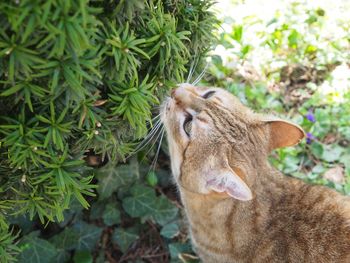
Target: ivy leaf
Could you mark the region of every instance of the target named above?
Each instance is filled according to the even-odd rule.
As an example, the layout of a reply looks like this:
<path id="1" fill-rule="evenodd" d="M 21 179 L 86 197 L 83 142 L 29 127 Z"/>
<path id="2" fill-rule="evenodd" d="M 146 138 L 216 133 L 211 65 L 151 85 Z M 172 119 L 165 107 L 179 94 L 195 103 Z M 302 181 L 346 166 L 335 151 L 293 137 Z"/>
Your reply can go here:
<path id="1" fill-rule="evenodd" d="M 64 249 L 59 248 L 57 249 L 58 253 L 57 255 L 51 263 L 57 263 L 68 262 L 68 260 L 69 260 L 71 256 L 69 252 L 68 251 Z"/>
<path id="2" fill-rule="evenodd" d="M 119 247 L 122 252 L 125 252 L 134 241 L 138 239 L 138 237 L 139 237 L 135 228 L 124 229 L 122 228 L 117 228 L 114 233 L 112 237 L 113 242 L 115 242 Z"/>
<path id="3" fill-rule="evenodd" d="M 94 225 L 91 225 L 86 223 L 82 221 L 80 221 L 73 225 L 72 229 L 78 232 L 79 236 L 80 237 L 76 240 L 77 246 L 76 244 L 76 249 L 81 250 L 91 250 L 94 248 L 100 237 L 102 232 L 102 229 Z"/>
<path id="4" fill-rule="evenodd" d="M 33 228 L 35 223 L 28 218 L 28 217 L 24 215 L 20 215 L 18 216 L 9 216 L 7 219 L 10 224 L 16 225 L 20 227 L 21 229 L 21 234 L 27 234 L 32 231 Z"/>
<path id="5" fill-rule="evenodd" d="M 148 216 L 153 217 L 156 222 L 161 225 L 165 225 L 166 224 L 173 219 L 174 219 L 178 212 L 178 208 L 173 205 L 167 198 L 163 196 L 157 197 L 155 194 L 154 189 L 144 186 L 140 185 L 136 185 L 131 188 L 131 196 L 124 199 L 122 204 L 125 211 L 132 217 L 139 217 Z"/>
<path id="6" fill-rule="evenodd" d="M 109 197 L 115 191 L 120 187 L 129 185 L 136 180 L 139 176 L 138 166 L 132 165 L 121 165 L 117 167 L 112 163 L 100 168 L 97 172 L 97 178 L 99 181 L 99 186 L 97 190 L 99 194 L 99 199 L 105 199 Z"/>
<path id="7" fill-rule="evenodd" d="M 98 201 L 98 202 L 93 203 L 90 209 L 89 208 L 89 213 L 90 219 L 95 220 L 99 219 L 103 213 L 105 209 L 106 203 L 102 201 Z"/>
<path id="8" fill-rule="evenodd" d="M 180 231 L 179 232 L 179 227 L 176 223 L 172 223 L 164 226 L 163 227 L 161 230 L 160 234 L 165 237 L 170 239 L 173 238 L 178 235 Z"/>
<path id="9" fill-rule="evenodd" d="M 179 255 L 183 253 L 192 253 L 190 245 L 186 243 L 185 244 L 177 242 L 175 243 L 173 243 L 169 244 L 169 251 L 172 259 L 179 259 Z"/>
<path id="10" fill-rule="evenodd" d="M 157 223 L 161 225 L 165 225 L 166 224 L 170 221 L 175 218 L 178 212 L 178 208 L 174 205 L 164 196 L 161 196 L 157 198 L 156 212 L 154 215 L 154 218 Z"/>
<path id="11" fill-rule="evenodd" d="M 76 249 L 76 248 L 78 245 L 77 240 L 80 238 L 79 233 L 77 230 L 69 228 L 65 228 L 62 232 L 54 236 L 50 239 L 50 242 L 58 248 L 66 250 L 71 250 Z"/>
<path id="12" fill-rule="evenodd" d="M 58 252 L 56 248 L 52 244 L 45 240 L 38 237 L 36 232 L 33 232 L 28 235 L 23 237 L 20 243 L 22 246 L 23 250 L 19 256 L 18 261 L 20 263 L 50 263 L 57 256 Z"/>
<path id="13" fill-rule="evenodd" d="M 104 223 L 109 226 L 116 224 L 119 224 L 121 221 L 120 215 L 120 211 L 114 206 L 116 205 L 108 204 L 105 209 L 102 216 Z"/>
<path id="14" fill-rule="evenodd" d="M 131 192 L 132 196 L 130 197 L 125 198 L 122 203 L 124 210 L 132 217 L 140 217 L 144 216 L 153 212 L 157 212 L 156 202 L 156 198 L 155 193 L 153 189 L 145 186 L 140 185 L 136 185 L 131 188 Z"/>
<path id="15" fill-rule="evenodd" d="M 66 226 L 67 224 L 72 222 L 72 220 L 77 220 L 82 217 L 82 210 L 84 209 L 80 202 L 75 198 L 72 198 L 72 199 L 69 205 L 69 209 L 64 210 L 63 214 L 64 218 L 64 220 L 58 223 L 62 228 Z"/>

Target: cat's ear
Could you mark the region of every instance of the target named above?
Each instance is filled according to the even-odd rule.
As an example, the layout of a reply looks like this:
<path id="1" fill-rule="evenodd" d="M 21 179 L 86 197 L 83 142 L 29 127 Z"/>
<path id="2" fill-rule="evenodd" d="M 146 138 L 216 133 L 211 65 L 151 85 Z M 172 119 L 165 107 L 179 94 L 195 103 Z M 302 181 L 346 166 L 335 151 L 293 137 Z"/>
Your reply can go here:
<path id="1" fill-rule="evenodd" d="M 207 180 L 206 186 L 209 191 L 213 191 L 221 193 L 226 192 L 230 196 L 238 200 L 247 201 L 252 199 L 252 193 L 250 189 L 246 184 L 235 172 L 230 169 L 228 169 L 223 171 L 211 178 Z"/>
<path id="2" fill-rule="evenodd" d="M 282 120 L 270 120 L 265 122 L 269 125 L 270 135 L 270 139 L 269 146 L 270 150 L 272 150 L 278 148 L 292 146 L 298 144 L 305 136 L 303 129 L 299 126 L 290 122 Z"/>

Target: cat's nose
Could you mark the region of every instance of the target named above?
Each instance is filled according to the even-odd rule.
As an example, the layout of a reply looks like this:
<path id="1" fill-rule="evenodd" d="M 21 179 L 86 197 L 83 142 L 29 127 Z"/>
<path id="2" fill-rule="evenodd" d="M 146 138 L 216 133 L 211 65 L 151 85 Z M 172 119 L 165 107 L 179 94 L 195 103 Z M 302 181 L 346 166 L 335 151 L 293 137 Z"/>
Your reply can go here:
<path id="1" fill-rule="evenodd" d="M 176 88 L 171 91 L 171 97 L 174 99 L 178 102 L 182 101 L 189 95 L 187 90 L 186 89 L 186 88 L 179 86 L 181 87 Z"/>
<path id="2" fill-rule="evenodd" d="M 203 101 L 198 94 L 193 86 L 187 86 L 181 85 L 177 88 L 172 90 L 171 93 L 171 97 L 175 100 L 177 105 L 183 108 L 190 108 L 194 110 L 199 111 L 204 106 Z"/>
<path id="3" fill-rule="evenodd" d="M 171 97 L 175 99 L 175 100 L 179 100 L 188 99 L 189 96 L 193 95 L 197 96 L 198 95 L 194 88 L 188 84 L 187 85 L 181 84 L 183 85 L 179 85 L 179 87 L 175 88 L 171 91 Z"/>

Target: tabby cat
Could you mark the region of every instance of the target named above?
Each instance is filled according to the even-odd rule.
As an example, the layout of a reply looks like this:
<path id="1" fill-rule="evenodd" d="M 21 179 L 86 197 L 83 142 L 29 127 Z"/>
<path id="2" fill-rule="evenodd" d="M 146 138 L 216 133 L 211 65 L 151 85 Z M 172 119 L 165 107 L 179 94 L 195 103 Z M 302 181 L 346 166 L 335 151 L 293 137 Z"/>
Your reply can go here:
<path id="1" fill-rule="evenodd" d="M 179 190 L 188 220 L 192 243 L 201 260 L 206 263 L 238 263 L 309 262 L 313 263 L 332 262 L 350 262 L 350 203 L 348 198 L 322 186 L 309 185 L 297 179 L 291 178 L 283 175 L 269 164 L 268 155 L 273 149 L 295 145 L 305 137 L 302 128 L 289 122 L 257 114 L 241 104 L 239 100 L 227 91 L 219 88 L 209 88 L 197 87 L 187 83 L 180 85 L 164 103 L 160 113 L 166 129 L 170 151 L 172 172 Z"/>

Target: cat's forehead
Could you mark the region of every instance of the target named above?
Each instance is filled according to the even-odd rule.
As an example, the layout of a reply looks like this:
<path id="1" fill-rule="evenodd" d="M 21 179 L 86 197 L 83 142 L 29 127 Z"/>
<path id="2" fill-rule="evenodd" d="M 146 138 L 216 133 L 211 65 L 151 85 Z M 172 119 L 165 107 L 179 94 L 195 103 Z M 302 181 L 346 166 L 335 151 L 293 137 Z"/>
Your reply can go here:
<path id="1" fill-rule="evenodd" d="M 224 89 L 216 87 L 198 86 L 192 85 L 194 84 L 186 83 L 181 83 L 177 85 L 177 88 L 181 90 L 181 89 L 186 90 L 191 90 L 196 92 L 199 94 L 203 93 L 204 92 L 211 90 L 219 93 L 226 94 L 230 96 L 234 96 L 233 95 Z"/>
<path id="2" fill-rule="evenodd" d="M 208 95 L 210 91 L 210 95 L 215 99 L 213 101 L 218 105 L 233 109 L 234 109 L 233 106 L 238 106 L 238 107 L 242 106 L 239 100 L 232 94 L 228 91 L 224 89 L 216 87 L 195 86 L 189 83 L 182 83 L 177 85 L 177 89 L 176 87 L 173 91 L 174 94 L 176 92 L 179 96 L 177 97 L 182 97 L 182 99 L 188 99 L 191 97 L 193 102 L 193 96 L 189 96 L 189 95 L 193 95 L 197 97 L 205 98 L 207 93 Z"/>

